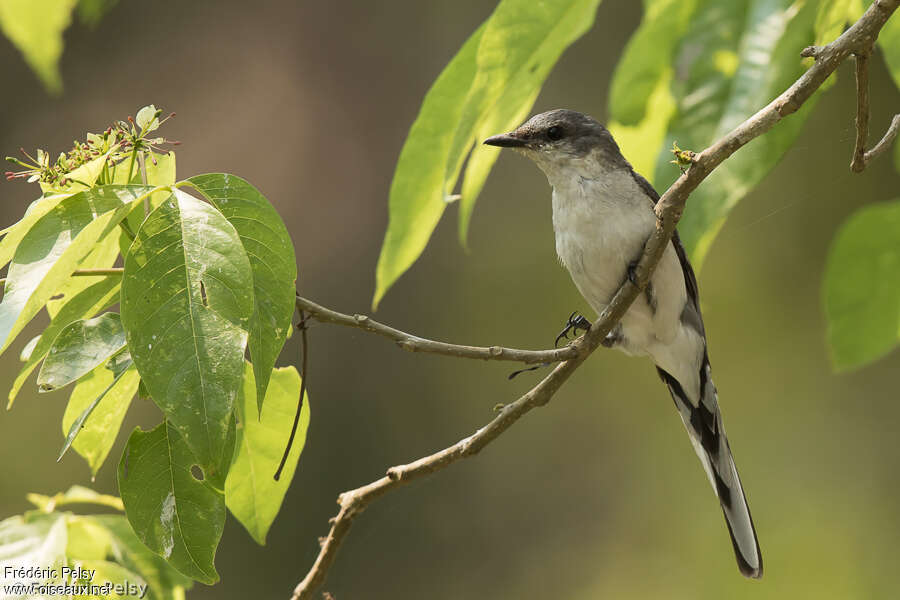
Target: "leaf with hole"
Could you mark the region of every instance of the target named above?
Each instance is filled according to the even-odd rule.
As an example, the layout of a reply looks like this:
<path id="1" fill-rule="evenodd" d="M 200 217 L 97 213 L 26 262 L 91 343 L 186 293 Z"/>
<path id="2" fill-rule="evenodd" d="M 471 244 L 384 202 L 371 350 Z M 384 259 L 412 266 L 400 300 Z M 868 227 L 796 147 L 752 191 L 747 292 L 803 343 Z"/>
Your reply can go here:
<path id="1" fill-rule="evenodd" d="M 126 347 L 125 334 L 119 314 L 110 312 L 91 319 L 76 321 L 63 328 L 52 343 L 37 378 L 40 391 L 52 391 L 73 382 L 104 363 L 111 357 Z"/>
<path id="2" fill-rule="evenodd" d="M 154 552 L 183 574 L 210 585 L 220 579 L 214 565 L 215 552 L 224 527 L 225 517 L 224 496 L 207 481 L 198 481 L 190 471 L 196 460 L 187 444 L 174 426 L 165 422 L 145 433 L 139 427 L 131 434 L 118 467 L 118 485 L 128 520 L 140 540 Z"/>
<path id="3" fill-rule="evenodd" d="M 207 478 L 221 486 L 231 459 L 228 439 L 234 404 L 241 386 L 244 355 L 254 308 L 252 272 L 249 261 L 234 227 L 213 207 L 177 189 L 172 197 L 151 213 L 144 222 L 125 260 L 121 299 L 121 314 L 129 349 L 146 388 L 196 457 Z"/>
<path id="4" fill-rule="evenodd" d="M 265 544 L 266 535 L 278 512 L 291 481 L 304 446 L 310 415 L 308 397 L 303 398 L 303 405 L 295 439 L 280 479 L 276 481 L 272 478 L 280 463 L 295 415 L 301 387 L 300 375 L 294 367 L 275 369 L 272 373 L 261 418 L 257 411 L 256 388 L 253 372 L 249 365 L 245 365 L 243 390 L 236 408 L 240 422 L 237 430 L 236 451 L 225 485 L 226 506 L 261 546 Z"/>
<path id="5" fill-rule="evenodd" d="M 192 177 L 188 180 L 234 227 L 248 256 L 253 277 L 254 311 L 249 326 L 249 349 L 257 386 L 256 395 L 260 413 L 272 369 L 290 331 L 295 307 L 297 268 L 293 245 L 289 234 L 281 218 L 266 198 L 247 181 L 231 174 L 207 174 Z"/>

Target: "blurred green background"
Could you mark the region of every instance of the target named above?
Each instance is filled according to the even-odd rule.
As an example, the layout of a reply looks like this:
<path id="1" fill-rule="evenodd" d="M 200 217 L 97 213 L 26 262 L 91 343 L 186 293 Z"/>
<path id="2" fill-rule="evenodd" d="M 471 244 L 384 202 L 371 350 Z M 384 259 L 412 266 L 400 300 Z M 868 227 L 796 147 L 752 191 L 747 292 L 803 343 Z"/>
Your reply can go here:
<path id="1" fill-rule="evenodd" d="M 546 408 L 531 414 L 476 457 L 376 501 L 357 521 L 325 585 L 337 600 L 404 598 L 828 598 L 887 597 L 898 588 L 893 545 L 900 534 L 898 502 L 900 352 L 855 373 L 837 376 L 830 370 L 820 289 L 826 249 L 840 223 L 863 204 L 897 198 L 900 178 L 885 157 L 857 176 L 848 171 L 854 133 L 855 95 L 849 61 L 782 163 L 732 214 L 699 276 L 713 369 L 728 430 L 763 546 L 766 574 L 760 583 L 739 576 L 720 510 L 669 399 L 650 362 L 598 351 Z M 184 143 L 177 152 L 180 177 L 208 171 L 236 172 L 258 186 L 282 213 L 296 244 L 303 294 L 344 312 L 364 312 L 372 296 L 375 263 L 387 220 L 386 198 L 396 158 L 426 89 L 469 34 L 490 13 L 494 2 L 481 0 L 284 2 L 121 2 L 94 30 L 75 24 L 66 34 L 62 97 L 49 97 L 9 42 L 0 43 L 5 84 L 0 117 L 0 153 L 39 146 L 55 152 L 149 103 L 179 113 L 163 133 Z M 379 478 L 387 468 L 449 445 L 489 421 L 494 403 L 513 400 L 542 376 L 531 373 L 507 382 L 511 365 L 403 353 L 387 341 L 359 332 L 316 323 L 310 330 L 309 390 L 313 414 L 306 449 L 267 548 L 258 548 L 238 523 L 230 518 L 216 560 L 223 581 L 211 589 L 198 584 L 188 598 L 286 597 L 314 560 L 338 493 Z M 388 294 L 375 318 L 424 336 L 472 344 L 548 348 L 568 313 L 588 308 L 555 258 L 548 186 L 541 172 L 517 156 L 504 154 L 489 181 L 473 216 L 469 254 L 458 247 L 453 207 L 423 257 Z M 26 511 L 25 492 L 53 493 L 75 483 L 90 484 L 89 469 L 74 452 L 56 464 L 66 393 L 39 395 L 31 385 L 0 419 L 0 517 Z M 565 54 L 544 88 L 534 112 L 560 107 L 579 109 L 604 120 L 611 71 L 640 16 L 638 2 L 605 0 L 594 28 Z M 872 61 L 873 137 L 881 134 L 900 102 L 879 55 Z M 35 185 L 3 183 L 0 221 L 11 224 L 37 194 Z M 122 430 L 157 424 L 160 412 L 149 403 L 135 403 Z M 0 360 L 0 382 L 5 391 L 18 370 L 17 353 L 30 334 Z M 115 494 L 114 461 L 125 439 L 124 433 L 93 487 Z M 280 363 L 298 363 L 297 338 L 288 342 Z"/>

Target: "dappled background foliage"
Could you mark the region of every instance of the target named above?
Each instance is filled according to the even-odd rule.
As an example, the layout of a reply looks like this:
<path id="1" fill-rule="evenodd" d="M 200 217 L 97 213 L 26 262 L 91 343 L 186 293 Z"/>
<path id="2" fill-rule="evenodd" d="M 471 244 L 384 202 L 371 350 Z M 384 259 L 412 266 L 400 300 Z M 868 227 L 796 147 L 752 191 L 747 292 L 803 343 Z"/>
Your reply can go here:
<path id="1" fill-rule="evenodd" d="M 861 206 L 897 197 L 900 180 L 886 156 L 860 176 L 849 173 L 855 99 L 850 62 L 798 132 L 796 145 L 736 208 L 706 252 L 700 283 L 712 360 L 726 421 L 759 529 L 768 573 L 761 584 L 746 583 L 736 572 L 721 518 L 669 402 L 650 365 L 612 353 L 598 353 L 549 406 L 510 431 L 477 460 L 415 485 L 367 510 L 330 575 L 328 589 L 340 598 L 456 598 L 474 594 L 504 598 L 678 597 L 713 598 L 764 594 L 772 598 L 812 595 L 838 598 L 884 594 L 896 587 L 891 550 L 900 528 L 895 508 L 897 447 L 897 351 L 856 372 L 834 376 L 826 344 L 822 282 L 827 250 L 839 227 Z M 9 43 L 1 46 L 7 92 L 0 120 L 0 151 L 36 144 L 56 151 L 134 107 L 151 102 L 179 113 L 166 134 L 189 143 L 178 152 L 180 174 L 217 170 L 239 173 L 257 185 L 283 215 L 297 249 L 301 289 L 307 296 L 348 312 L 365 310 L 372 297 L 374 268 L 386 223 L 386 199 L 398 153 L 429 84 L 492 9 L 492 2 L 427 2 L 293 4 L 277 2 L 239 3 L 119 3 L 94 31 L 77 25 L 68 31 L 61 69 L 65 93 L 49 98 Z M 190 597 L 244 597 L 248 594 L 285 595 L 314 557 L 338 492 L 378 477 L 386 467 L 444 446 L 490 419 L 492 407 L 532 385 L 527 375 L 508 383 L 508 366 L 411 355 L 361 333 L 316 326 L 311 330 L 310 387 L 314 425 L 282 514 L 260 550 L 241 526 L 229 519 L 216 563 L 223 583 L 212 589 L 195 586 Z M 382 300 L 378 319 L 431 337 L 469 343 L 547 347 L 570 311 L 587 308 L 554 257 L 548 189 L 540 172 L 512 156 L 502 158 L 483 189 L 468 232 L 469 253 L 458 245 L 457 219 L 443 219 L 419 262 Z M 56 464 L 65 394 L 37 396 L 29 385 L 0 421 L 0 456 L 4 457 L 0 516 L 24 511 L 26 491 L 49 493 L 90 480 L 90 469 L 74 454 Z M 564 54 L 538 97 L 534 112 L 564 105 L 608 121 L 611 74 L 641 16 L 635 2 L 607 0 L 599 4 L 594 26 Z M 872 61 L 873 132 L 882 132 L 900 99 L 879 54 Z M 34 191 L 7 183 L 0 222 L 10 223 L 20 215 Z M 156 424 L 159 412 L 136 401 L 123 429 Z M 676 169 L 644 160 L 643 172 L 663 185 Z M 11 382 L 20 366 L 13 351 L 0 357 L 0 375 Z M 751 145 L 738 155 L 749 166 L 771 158 L 765 148 Z M 115 494 L 112 464 L 98 471 L 95 488 Z M 280 364 L 297 363 L 297 340 L 291 339 Z M 626 109 L 619 118 L 627 127 L 641 122 L 641 115 Z M 650 117 L 666 106 L 651 93 Z"/>

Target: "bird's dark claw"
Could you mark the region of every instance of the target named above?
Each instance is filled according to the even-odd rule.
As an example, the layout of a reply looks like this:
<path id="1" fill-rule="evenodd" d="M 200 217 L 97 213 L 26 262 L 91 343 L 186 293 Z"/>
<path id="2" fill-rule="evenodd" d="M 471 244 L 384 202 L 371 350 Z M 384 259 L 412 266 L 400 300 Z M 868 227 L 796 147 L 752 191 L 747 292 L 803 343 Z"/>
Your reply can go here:
<path id="1" fill-rule="evenodd" d="M 569 332 L 573 332 L 577 335 L 578 330 L 587 332 L 592 324 L 586 318 L 575 311 L 568 317 L 564 328 L 555 339 L 554 347 L 557 347 L 561 339 L 568 339 Z"/>

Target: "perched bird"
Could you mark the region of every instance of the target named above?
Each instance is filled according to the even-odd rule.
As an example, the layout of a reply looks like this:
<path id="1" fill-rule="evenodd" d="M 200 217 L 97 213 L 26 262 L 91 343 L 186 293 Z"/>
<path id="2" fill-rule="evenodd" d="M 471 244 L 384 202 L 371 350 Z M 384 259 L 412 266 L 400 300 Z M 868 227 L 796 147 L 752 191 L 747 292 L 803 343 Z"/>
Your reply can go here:
<path id="1" fill-rule="evenodd" d="M 531 159 L 543 171 L 552 187 L 552 214 L 557 254 L 584 298 L 598 314 L 606 307 L 626 277 L 630 277 L 646 242 L 657 224 L 653 206 L 660 199 L 655 189 L 627 162 L 609 131 L 591 117 L 571 110 L 555 110 L 536 115 L 512 132 L 491 137 L 483 143 L 513 149 Z M 751 515 L 725 433 L 710 368 L 695 275 L 676 232 L 644 291 L 604 341 L 604 345 L 617 348 L 630 355 L 648 356 L 655 362 L 659 376 L 667 386 L 723 510 L 740 570 L 747 577 L 760 578 L 763 570 L 762 559 Z M 586 329 L 591 325 L 585 318 L 570 319 L 564 334 L 572 327 Z"/>

